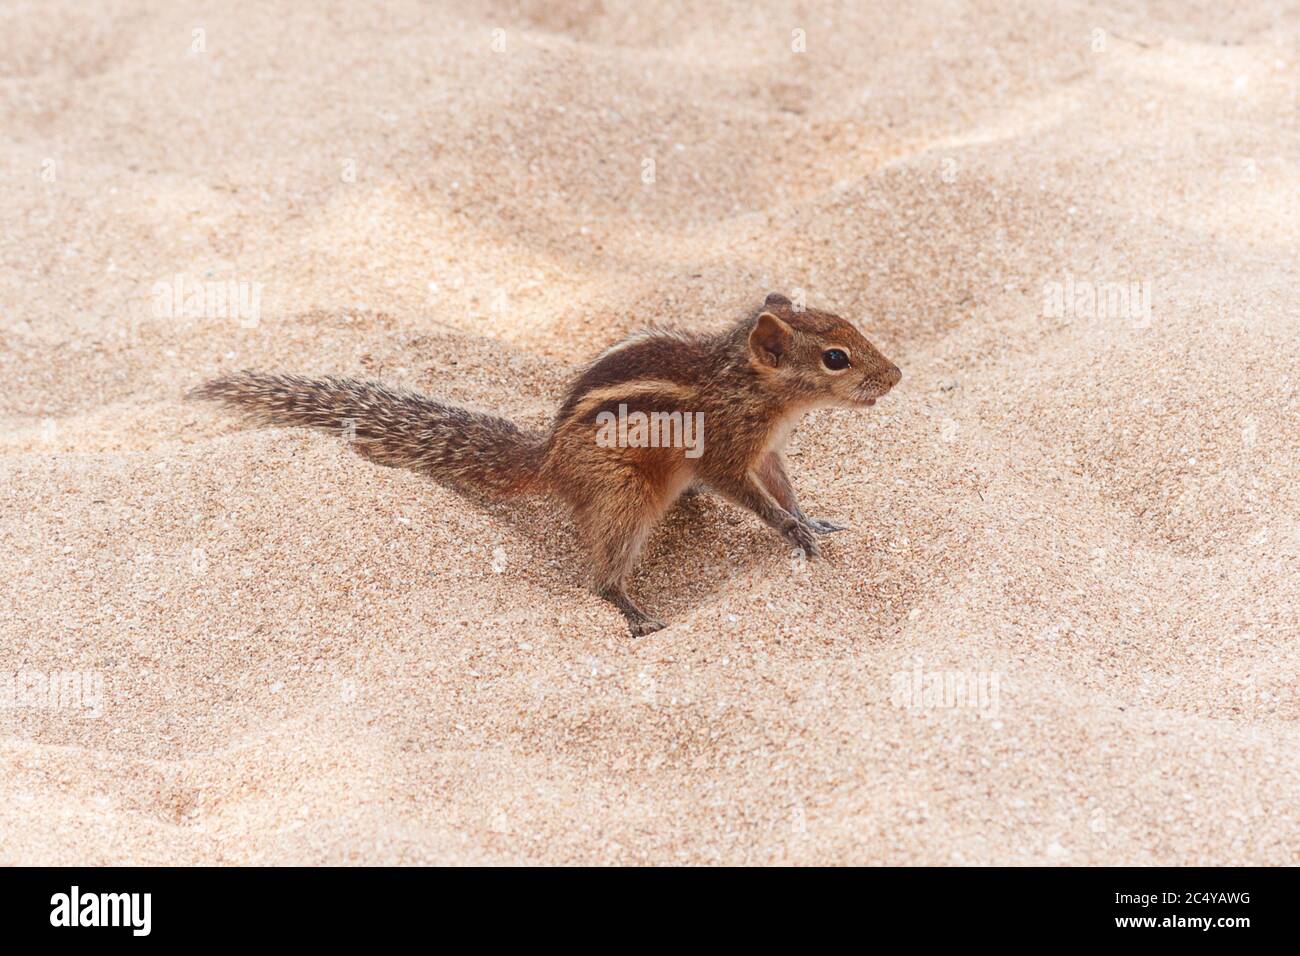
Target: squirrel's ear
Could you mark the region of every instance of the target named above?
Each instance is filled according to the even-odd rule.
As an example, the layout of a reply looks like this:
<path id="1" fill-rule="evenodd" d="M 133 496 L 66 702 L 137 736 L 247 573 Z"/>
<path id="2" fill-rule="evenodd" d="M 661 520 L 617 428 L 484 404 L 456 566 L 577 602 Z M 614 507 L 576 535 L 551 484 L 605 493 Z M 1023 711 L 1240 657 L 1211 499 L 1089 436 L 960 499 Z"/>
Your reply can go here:
<path id="1" fill-rule="evenodd" d="M 777 292 L 772 292 L 766 297 L 764 305 L 771 307 L 791 306 L 791 300 L 785 296 Z"/>
<path id="2" fill-rule="evenodd" d="M 778 366 L 781 358 L 788 350 L 792 334 L 790 327 L 771 312 L 764 312 L 759 315 L 756 324 L 749 337 L 750 352 L 762 363 L 774 368 Z"/>

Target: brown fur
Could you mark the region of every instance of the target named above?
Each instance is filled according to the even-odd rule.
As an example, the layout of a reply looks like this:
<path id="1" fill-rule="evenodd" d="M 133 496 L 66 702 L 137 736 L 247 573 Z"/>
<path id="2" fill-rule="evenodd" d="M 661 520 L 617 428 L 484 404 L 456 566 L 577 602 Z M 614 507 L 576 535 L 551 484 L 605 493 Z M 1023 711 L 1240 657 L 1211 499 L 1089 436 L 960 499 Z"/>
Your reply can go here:
<path id="1" fill-rule="evenodd" d="M 862 407 L 889 391 L 902 374 L 845 320 L 818 310 L 796 311 L 788 299 L 773 293 L 758 312 L 716 336 L 648 331 L 607 350 L 577 375 L 547 434 L 525 432 L 505 419 L 445 404 L 418 394 L 354 380 L 243 372 L 202 385 L 190 397 L 227 402 L 268 423 L 320 427 L 354 435 L 357 451 L 382 464 L 412 468 L 460 488 L 503 494 L 546 491 L 568 503 L 592 558 L 594 590 L 624 612 L 635 635 L 664 626 L 637 607 L 626 594 L 626 583 L 652 527 L 684 491 L 701 485 L 750 510 L 811 558 L 819 554 L 814 535 L 840 530 L 838 525 L 809 518 L 801 511 L 785 470 L 780 447 L 808 409 L 828 405 Z M 597 416 L 622 404 L 632 411 L 703 413 L 702 455 L 688 459 L 682 447 L 604 447 L 596 442 Z M 850 354 L 850 368 L 833 372 L 822 363 L 823 352 L 838 347 Z"/>

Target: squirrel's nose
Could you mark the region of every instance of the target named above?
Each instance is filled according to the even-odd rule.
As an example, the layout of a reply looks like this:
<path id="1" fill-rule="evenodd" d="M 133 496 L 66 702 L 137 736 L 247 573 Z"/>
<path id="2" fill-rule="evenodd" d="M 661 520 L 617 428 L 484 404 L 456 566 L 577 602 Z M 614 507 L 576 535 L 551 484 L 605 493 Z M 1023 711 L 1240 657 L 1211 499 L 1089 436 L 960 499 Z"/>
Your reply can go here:
<path id="1" fill-rule="evenodd" d="M 901 370 L 895 365 L 891 364 L 885 374 L 884 378 L 887 383 L 889 388 L 893 387 L 901 381 L 902 375 Z"/>

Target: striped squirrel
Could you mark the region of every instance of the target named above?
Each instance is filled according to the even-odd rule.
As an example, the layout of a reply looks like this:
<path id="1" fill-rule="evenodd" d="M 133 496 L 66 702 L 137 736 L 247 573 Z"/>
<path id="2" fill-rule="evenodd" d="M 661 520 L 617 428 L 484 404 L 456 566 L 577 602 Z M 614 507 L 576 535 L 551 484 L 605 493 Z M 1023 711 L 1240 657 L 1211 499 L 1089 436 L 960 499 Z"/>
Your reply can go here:
<path id="1" fill-rule="evenodd" d="M 189 397 L 228 403 L 264 422 L 354 432 L 355 449 L 376 463 L 419 470 L 453 487 L 501 495 L 548 492 L 568 504 L 591 556 L 594 591 L 621 610 L 635 636 L 651 633 L 665 625 L 632 602 L 625 585 L 649 532 L 682 492 L 707 489 L 749 510 L 810 559 L 820 554 L 815 536 L 843 529 L 841 525 L 808 517 L 799 507 L 780 449 L 806 413 L 815 407 L 868 407 L 900 381 L 902 373 L 845 320 L 825 311 L 796 309 L 787 297 L 773 292 L 754 314 L 713 335 L 656 330 L 641 332 L 604 351 L 576 376 L 547 432 L 526 431 L 507 420 L 374 383 L 330 377 L 318 379 L 244 371 L 203 384 Z M 645 416 L 694 415 L 709 437 L 691 449 L 656 441 L 597 441 L 599 428 L 617 413 L 623 423 L 640 411 Z"/>

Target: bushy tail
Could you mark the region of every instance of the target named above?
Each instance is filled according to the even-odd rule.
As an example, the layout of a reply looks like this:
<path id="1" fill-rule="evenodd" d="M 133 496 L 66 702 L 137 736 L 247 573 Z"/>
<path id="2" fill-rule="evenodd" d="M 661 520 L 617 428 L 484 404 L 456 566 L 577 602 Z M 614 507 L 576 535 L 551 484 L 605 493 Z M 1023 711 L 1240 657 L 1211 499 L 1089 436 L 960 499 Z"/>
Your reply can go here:
<path id="1" fill-rule="evenodd" d="M 244 371 L 208 382 L 190 392 L 188 398 L 224 402 L 268 424 L 318 427 L 342 434 L 358 452 L 380 464 L 416 470 L 464 490 L 480 489 L 497 495 L 529 491 L 538 482 L 543 436 L 523 431 L 508 420 L 443 403 L 416 393 L 356 380 L 327 377 L 319 379 Z"/>

